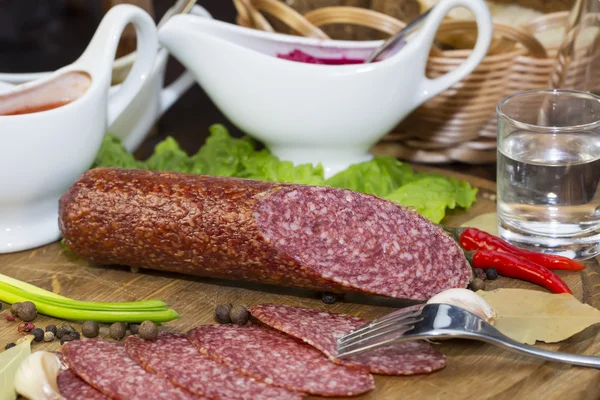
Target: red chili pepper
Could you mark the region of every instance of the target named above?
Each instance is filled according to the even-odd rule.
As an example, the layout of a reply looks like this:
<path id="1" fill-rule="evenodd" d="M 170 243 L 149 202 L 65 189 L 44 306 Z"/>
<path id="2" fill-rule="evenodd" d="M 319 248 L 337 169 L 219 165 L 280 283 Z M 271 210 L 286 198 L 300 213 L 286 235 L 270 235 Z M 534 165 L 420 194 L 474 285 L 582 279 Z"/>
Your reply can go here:
<path id="1" fill-rule="evenodd" d="M 507 277 L 520 279 L 534 283 L 544 287 L 554 293 L 567 293 L 572 294 L 571 290 L 563 280 L 551 271 L 541 266 L 526 259 L 521 258 L 515 255 L 496 251 L 483 250 L 465 253 L 473 268 L 478 268 L 482 269 L 495 268 L 500 275 Z"/>
<path id="2" fill-rule="evenodd" d="M 522 249 L 508 243 L 500 238 L 475 228 L 470 227 L 466 228 L 454 228 L 444 227 L 445 230 L 450 233 L 463 249 L 468 251 L 483 250 L 489 250 L 513 254 L 551 270 L 566 270 L 577 271 L 585 269 L 585 265 L 577 261 L 562 256 L 545 254 Z"/>

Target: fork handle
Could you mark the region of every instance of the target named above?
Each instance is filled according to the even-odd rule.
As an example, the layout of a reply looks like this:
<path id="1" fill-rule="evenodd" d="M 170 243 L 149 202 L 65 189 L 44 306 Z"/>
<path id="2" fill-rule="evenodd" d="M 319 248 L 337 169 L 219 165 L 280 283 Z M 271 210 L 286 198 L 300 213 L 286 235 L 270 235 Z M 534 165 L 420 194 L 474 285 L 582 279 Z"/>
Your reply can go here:
<path id="1" fill-rule="evenodd" d="M 543 350 L 517 342 L 505 336 L 501 338 L 491 335 L 489 336 L 479 336 L 478 339 L 482 341 L 487 342 L 513 352 L 535 357 L 541 359 L 586 367 L 600 368 L 600 357 L 580 355 L 560 352 L 555 352 Z"/>

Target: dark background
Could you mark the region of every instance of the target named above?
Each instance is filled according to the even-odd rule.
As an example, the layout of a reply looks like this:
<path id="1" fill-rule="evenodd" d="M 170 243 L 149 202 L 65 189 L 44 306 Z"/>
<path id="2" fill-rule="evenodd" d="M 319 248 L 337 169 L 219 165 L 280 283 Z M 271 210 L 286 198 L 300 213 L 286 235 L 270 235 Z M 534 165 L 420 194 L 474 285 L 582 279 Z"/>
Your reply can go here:
<path id="1" fill-rule="evenodd" d="M 103 15 L 107 4 L 101 0 L 0 0 L 0 72 L 35 72 L 55 70 L 76 60 L 86 47 Z M 224 123 L 236 137 L 242 133 L 231 125 L 218 109 L 213 104 L 200 87 L 195 85 L 163 116 L 152 133 L 137 152 L 138 157 L 145 158 L 151 153 L 156 143 L 168 136 L 173 136 L 188 153 L 195 153 L 207 136 L 209 126 L 214 123 Z M 234 23 L 236 12 L 231 0 L 199 0 L 198 3 L 208 10 L 216 19 Z M 460 164 L 453 164 L 443 167 L 495 180 L 495 169 L 494 165 L 480 166 L 472 166 Z M 154 15 L 159 19 L 175 0 L 153 0 Z M 167 83 L 181 72 L 183 68 L 172 58 L 167 69 Z"/>

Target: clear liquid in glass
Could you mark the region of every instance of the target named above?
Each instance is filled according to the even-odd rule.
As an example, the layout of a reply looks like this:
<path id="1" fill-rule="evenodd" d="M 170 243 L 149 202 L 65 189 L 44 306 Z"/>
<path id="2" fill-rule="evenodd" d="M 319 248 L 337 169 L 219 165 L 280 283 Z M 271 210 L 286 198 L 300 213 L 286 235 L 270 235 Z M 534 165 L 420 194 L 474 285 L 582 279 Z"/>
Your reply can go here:
<path id="1" fill-rule="evenodd" d="M 498 209 L 500 234 L 505 239 L 525 248 L 581 259 L 592 257 L 600 253 L 600 132 L 540 133 L 525 131 L 514 131 L 503 140 L 498 153 Z"/>

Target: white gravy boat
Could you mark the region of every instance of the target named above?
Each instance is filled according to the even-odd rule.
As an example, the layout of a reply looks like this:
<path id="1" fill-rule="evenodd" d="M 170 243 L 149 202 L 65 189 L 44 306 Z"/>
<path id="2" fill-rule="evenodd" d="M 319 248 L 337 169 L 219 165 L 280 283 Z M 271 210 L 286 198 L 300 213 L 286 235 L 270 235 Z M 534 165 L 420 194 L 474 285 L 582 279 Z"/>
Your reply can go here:
<path id="1" fill-rule="evenodd" d="M 167 86 L 163 85 L 169 54 L 165 48 L 159 48 L 153 69 L 144 86 L 121 114 L 108 126 L 108 132 L 119 138 L 126 149 L 130 152 L 134 152 L 148 135 L 152 127 L 156 122 L 195 82 L 194 78 L 188 71 L 184 71 L 180 76 Z M 9 83 L 22 83 L 46 77 L 52 72 L 39 72 L 35 73 L 0 73 L 0 93 L 13 87 Z M 113 67 L 113 81 L 117 76 L 120 82 L 128 71 L 128 67 L 135 59 L 135 52 L 115 60 Z M 190 11 L 191 14 L 207 18 L 213 18 L 205 8 L 195 4 Z M 110 88 L 109 98 L 120 91 L 120 85 L 115 85 Z"/>
<path id="2" fill-rule="evenodd" d="M 324 40 L 270 33 L 188 15 L 175 15 L 159 31 L 159 42 L 189 70 L 219 108 L 240 129 L 263 142 L 276 156 L 297 163 L 322 163 L 328 175 L 371 157 L 369 149 L 382 137 L 396 126 L 407 114 L 426 101 L 464 78 L 479 64 L 486 53 L 492 37 L 492 25 L 490 13 L 483 0 L 444 0 L 435 7 L 420 30 L 409 36 L 403 48 L 382 61 L 370 64 L 336 65 L 307 64 L 278 59 L 276 55 L 298 49 L 317 57 L 366 58 L 381 42 L 359 42 Z M 474 14 L 478 29 L 477 43 L 470 57 L 458 68 L 436 79 L 428 79 L 424 73 L 430 48 L 439 25 L 449 10 L 460 6 L 470 9 Z"/>
<path id="3" fill-rule="evenodd" d="M 41 79 L 13 87 L 0 93 L 0 171 L 0 254 L 36 247 L 57 240 L 60 236 L 58 224 L 58 200 L 80 174 L 90 167 L 99 148 L 107 127 L 114 122 L 136 95 L 152 72 L 157 50 L 156 28 L 152 19 L 143 9 L 129 5 L 119 5 L 111 9 L 104 17 L 87 48 L 77 61 Z M 121 33 L 129 22 L 135 26 L 139 49 L 135 63 L 119 91 L 109 98 L 112 64 Z M 48 110 L 11 115 L 47 105 L 53 103 L 67 103 Z"/>

